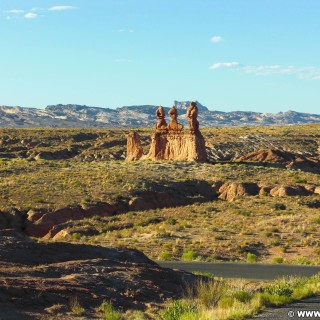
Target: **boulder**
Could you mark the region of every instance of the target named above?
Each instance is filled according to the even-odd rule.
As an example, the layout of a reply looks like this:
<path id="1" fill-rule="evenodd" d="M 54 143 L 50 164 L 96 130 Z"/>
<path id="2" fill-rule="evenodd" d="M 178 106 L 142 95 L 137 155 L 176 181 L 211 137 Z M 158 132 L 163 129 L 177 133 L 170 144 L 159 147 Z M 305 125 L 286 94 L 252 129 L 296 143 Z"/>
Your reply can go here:
<path id="1" fill-rule="evenodd" d="M 273 196 L 279 196 L 277 197 L 288 196 L 305 196 L 311 194 L 311 192 L 307 190 L 304 186 L 278 186 L 276 187 L 275 187 L 270 190 L 270 194 Z"/>
<path id="2" fill-rule="evenodd" d="M 221 186 L 219 190 L 220 194 L 218 198 L 223 200 L 232 201 L 237 197 L 240 196 L 253 196 L 258 194 L 259 192 L 259 188 L 257 184 L 255 183 L 227 183 L 222 186 Z"/>

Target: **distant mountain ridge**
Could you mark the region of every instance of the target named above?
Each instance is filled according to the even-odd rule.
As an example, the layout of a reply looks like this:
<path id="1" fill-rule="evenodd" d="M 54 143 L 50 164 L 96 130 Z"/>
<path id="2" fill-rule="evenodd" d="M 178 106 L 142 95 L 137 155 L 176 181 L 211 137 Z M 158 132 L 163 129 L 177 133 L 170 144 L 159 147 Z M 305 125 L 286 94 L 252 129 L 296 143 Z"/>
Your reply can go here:
<path id="1" fill-rule="evenodd" d="M 0 106 L 0 127 L 21 128 L 46 127 L 85 128 L 123 128 L 146 127 L 152 127 L 156 121 L 155 112 L 158 106 L 150 105 L 125 106 L 115 109 L 108 108 L 90 107 L 83 105 L 68 104 L 66 105 L 59 104 L 57 105 L 50 105 L 43 109 L 19 107 Z M 316 114 L 301 113 L 293 111 L 281 112 L 275 114 L 254 112 L 236 111 L 232 112 L 212 111 L 197 101 L 199 112 L 199 121 L 201 127 L 235 126 L 242 126 L 259 125 L 263 126 L 272 125 L 285 125 L 315 123 L 320 123 L 320 115 Z M 179 120 L 182 124 L 187 125 L 186 109 L 187 109 L 191 101 L 174 101 L 173 105 L 178 109 L 179 115 Z M 170 107 L 164 107 L 166 114 Z M 169 115 L 167 119 L 169 122 Z"/>

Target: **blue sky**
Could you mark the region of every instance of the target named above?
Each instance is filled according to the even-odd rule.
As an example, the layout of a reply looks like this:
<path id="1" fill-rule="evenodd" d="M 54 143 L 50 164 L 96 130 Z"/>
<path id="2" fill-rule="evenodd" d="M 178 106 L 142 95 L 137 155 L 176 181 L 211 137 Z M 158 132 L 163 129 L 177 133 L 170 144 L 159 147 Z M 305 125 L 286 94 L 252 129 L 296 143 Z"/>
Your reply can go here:
<path id="1" fill-rule="evenodd" d="M 1 39 L 0 62 L 0 105 L 15 105 L 42 108 L 50 104 L 73 103 L 112 108 L 126 105 L 147 104 L 170 106 L 174 100 L 197 100 L 211 109 L 225 111 L 243 110 L 265 112 L 275 112 L 291 110 L 320 114 L 320 0 L 116 0 L 0 0 L 0 33 Z"/>

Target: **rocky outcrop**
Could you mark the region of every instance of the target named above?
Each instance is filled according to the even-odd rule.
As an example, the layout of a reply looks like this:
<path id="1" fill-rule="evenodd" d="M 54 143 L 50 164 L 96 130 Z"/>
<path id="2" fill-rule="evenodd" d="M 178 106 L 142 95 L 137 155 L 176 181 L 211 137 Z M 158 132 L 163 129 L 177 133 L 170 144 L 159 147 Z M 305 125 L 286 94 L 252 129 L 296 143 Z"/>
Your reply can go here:
<path id="1" fill-rule="evenodd" d="M 257 184 L 253 183 L 229 183 L 227 182 L 220 187 L 219 190 L 220 195 L 217 197 L 220 199 L 229 201 L 233 201 L 236 197 L 243 196 L 253 196 L 258 194 L 259 192 L 259 188 Z"/>
<path id="2" fill-rule="evenodd" d="M 288 164 L 295 159 L 295 154 L 289 152 L 285 152 L 280 150 L 268 149 L 264 149 L 256 151 L 255 151 L 241 157 L 237 159 L 237 161 L 241 161 L 260 162 L 268 162 L 287 165 Z"/>
<path id="3" fill-rule="evenodd" d="M 111 205 L 107 203 L 98 203 L 100 204 L 89 206 L 80 206 L 63 208 L 55 211 L 49 212 L 35 212 L 32 210 L 27 213 L 26 233 L 31 236 L 38 237 L 44 237 L 46 236 L 50 238 L 54 236 L 59 230 L 58 226 L 68 221 L 80 220 L 86 218 L 90 218 L 94 216 L 110 216 L 119 213 L 127 211 L 127 207 L 123 204 Z"/>
<path id="4" fill-rule="evenodd" d="M 206 162 L 207 156 L 205 145 L 205 141 L 203 137 L 200 132 L 194 134 L 190 133 L 174 132 L 156 132 L 152 137 L 151 147 L 146 159 L 157 160 L 172 160 L 191 161 Z"/>
<path id="5" fill-rule="evenodd" d="M 126 161 L 135 161 L 141 159 L 141 158 L 143 155 L 143 149 L 142 149 L 140 137 L 138 133 L 134 131 L 131 131 L 127 136 L 127 152 Z"/>
<path id="6" fill-rule="evenodd" d="M 27 234 L 31 236 L 49 239 L 55 237 L 56 234 L 69 227 L 70 222 L 98 216 L 100 217 L 111 216 L 132 211 L 136 211 L 170 207 L 175 207 L 192 204 L 196 202 L 205 202 L 212 201 L 216 196 L 215 190 L 207 182 L 199 180 L 189 180 L 187 181 L 174 183 L 164 186 L 157 184 L 150 185 L 150 188 L 155 191 L 137 191 L 133 192 L 130 198 L 124 198 L 112 204 L 103 202 L 92 204 L 83 204 L 78 206 L 62 208 L 54 211 L 35 210 L 31 210 L 26 214 L 26 218 L 18 225 L 19 220 L 15 220 L 15 225 L 21 226 L 22 223 Z M 13 227 L 13 222 L 10 224 L 6 223 L 5 227 Z M 0 227 L 1 225 L 1 213 L 0 215 Z M 6 217 L 10 214 L 6 212 Z M 22 228 L 17 227 L 20 231 Z"/>
<path id="7" fill-rule="evenodd" d="M 0 278 L 5 280 L 0 282 L 0 319 L 74 319 L 79 318 L 71 310 L 72 301 L 76 300 L 84 310 L 84 318 L 102 318 L 102 314 L 99 308 L 103 301 L 110 301 L 116 308 L 120 307 L 124 311 L 128 309 L 137 309 L 144 310 L 148 307 L 159 305 L 169 298 L 180 298 L 186 286 L 190 286 L 196 281 L 197 277 L 188 273 L 161 268 L 142 253 L 136 250 L 107 248 L 98 246 L 54 242 L 48 243 L 39 243 L 30 239 L 22 234 L 11 230 L 1 230 L 0 235 Z"/>
<path id="8" fill-rule="evenodd" d="M 309 191 L 303 186 L 278 186 L 276 187 L 275 187 L 270 190 L 270 195 L 275 196 L 280 196 L 278 197 L 287 196 L 304 196 L 312 194 L 313 193 Z"/>
<path id="9" fill-rule="evenodd" d="M 267 163 L 277 164 L 281 167 L 285 167 L 291 169 L 306 171 L 311 172 L 320 173 L 320 161 L 317 159 L 300 155 L 285 151 L 272 149 L 260 149 L 262 150 L 255 151 L 248 154 L 240 157 L 235 160 L 241 162 Z"/>
<path id="10" fill-rule="evenodd" d="M 260 186 L 254 183 L 226 182 L 216 181 L 212 186 L 213 189 L 216 190 L 219 199 L 229 201 L 234 201 L 237 197 L 242 196 L 253 196 L 258 195 L 263 196 L 270 195 L 274 197 L 291 196 L 306 196 L 314 194 L 320 194 L 319 186 L 312 185 L 308 185 L 278 186 L 266 186 L 264 185 Z"/>

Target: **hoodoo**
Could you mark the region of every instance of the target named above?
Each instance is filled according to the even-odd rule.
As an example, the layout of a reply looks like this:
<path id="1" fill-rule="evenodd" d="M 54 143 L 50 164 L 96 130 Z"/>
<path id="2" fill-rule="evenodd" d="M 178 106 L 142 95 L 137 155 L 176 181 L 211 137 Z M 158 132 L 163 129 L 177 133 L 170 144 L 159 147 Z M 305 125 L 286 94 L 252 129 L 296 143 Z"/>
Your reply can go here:
<path id="1" fill-rule="evenodd" d="M 146 156 L 142 154 L 140 145 L 136 143 L 128 143 L 131 138 L 135 135 L 135 141 L 139 140 L 139 137 L 137 133 L 130 133 L 128 137 L 127 152 L 127 161 L 142 160 L 150 159 L 151 160 L 171 160 L 192 161 L 205 162 L 207 159 L 207 155 L 205 145 L 205 141 L 199 129 L 199 123 L 197 119 L 198 113 L 197 103 L 191 102 L 187 112 L 189 128 L 189 133 L 183 132 L 183 125 L 178 122 L 178 110 L 173 106 L 168 113 L 171 118 L 170 124 L 167 124 L 165 120 L 165 115 L 162 107 L 157 108 L 156 115 L 158 120 L 155 126 L 155 133 L 151 136 L 152 140 L 149 153 Z M 139 155 L 134 157 L 131 155 Z"/>

